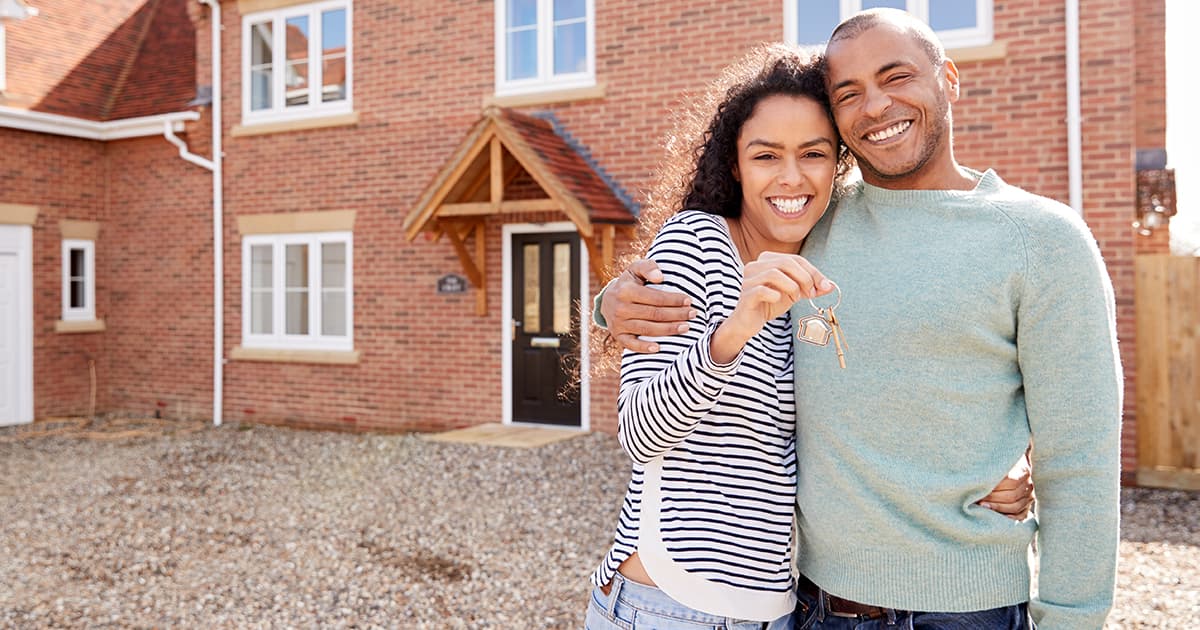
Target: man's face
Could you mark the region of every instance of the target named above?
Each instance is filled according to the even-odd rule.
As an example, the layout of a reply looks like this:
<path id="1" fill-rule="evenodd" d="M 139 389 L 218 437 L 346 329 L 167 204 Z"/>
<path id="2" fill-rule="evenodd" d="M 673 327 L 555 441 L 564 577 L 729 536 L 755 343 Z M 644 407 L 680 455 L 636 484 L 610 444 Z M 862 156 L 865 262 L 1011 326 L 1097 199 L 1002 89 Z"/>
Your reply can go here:
<path id="1" fill-rule="evenodd" d="M 865 180 L 873 185 L 895 189 L 933 188 L 937 177 L 953 168 L 953 154 L 950 147 L 951 127 L 950 105 L 958 96 L 957 70 L 950 61 L 936 67 L 916 37 L 891 24 L 880 24 L 851 38 L 832 41 L 827 50 L 830 99 L 835 120 L 844 142 L 857 158 Z"/>

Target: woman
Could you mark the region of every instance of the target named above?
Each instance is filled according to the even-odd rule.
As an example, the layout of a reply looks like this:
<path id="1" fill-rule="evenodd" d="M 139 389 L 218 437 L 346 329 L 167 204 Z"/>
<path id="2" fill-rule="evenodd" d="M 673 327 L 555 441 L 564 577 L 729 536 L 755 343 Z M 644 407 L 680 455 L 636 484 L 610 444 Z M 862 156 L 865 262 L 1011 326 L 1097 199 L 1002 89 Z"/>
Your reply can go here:
<path id="1" fill-rule="evenodd" d="M 727 70 L 711 91 L 705 107 L 714 114 L 691 151 L 672 151 L 682 162 L 667 167 L 662 188 L 642 220 L 663 225 L 647 252 L 665 274 L 665 288 L 689 294 L 696 312 L 685 334 L 657 340 L 662 350 L 655 354 L 628 354 L 622 359 L 618 437 L 635 464 L 612 548 L 592 578 L 596 585 L 585 622 L 588 630 L 611 628 L 741 628 L 788 628 L 795 601 L 790 573 L 796 466 L 790 306 L 800 299 L 830 292 L 834 286 L 795 252 L 830 203 L 837 181 L 847 172 L 849 159 L 832 123 L 817 57 L 778 44 L 761 46 Z"/>

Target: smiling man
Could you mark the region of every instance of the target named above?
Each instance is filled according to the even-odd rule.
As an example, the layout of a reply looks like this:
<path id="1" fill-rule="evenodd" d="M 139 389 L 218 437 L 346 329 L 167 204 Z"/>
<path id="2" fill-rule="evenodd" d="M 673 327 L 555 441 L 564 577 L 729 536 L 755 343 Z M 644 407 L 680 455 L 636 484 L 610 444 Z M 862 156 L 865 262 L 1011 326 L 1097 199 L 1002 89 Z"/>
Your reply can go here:
<path id="1" fill-rule="evenodd" d="M 845 298 L 836 313 L 850 345 L 847 370 L 838 369 L 826 349 L 799 344 L 794 351 L 797 418 L 797 563 L 799 572 L 797 628 L 873 628 L 896 624 L 918 628 L 1026 628 L 1031 616 L 1041 630 L 1100 628 L 1112 603 L 1118 542 L 1120 419 L 1122 388 L 1112 287 L 1094 239 L 1080 217 L 1065 205 L 1007 185 L 994 171 L 979 172 L 958 165 L 953 154 L 952 105 L 959 97 L 959 73 L 928 26 L 900 10 L 873 10 L 850 17 L 834 31 L 826 52 L 831 109 L 843 141 L 858 160 L 863 179 L 817 222 L 800 253 L 841 288 Z M 605 290 L 600 310 L 615 339 L 634 350 L 650 350 L 635 334 L 660 335 L 683 316 L 677 298 L 639 286 L 654 270 L 641 263 Z M 1038 518 L 1015 522 L 977 504 L 1031 443 Z M 1036 535 L 1040 571 L 1035 596 L 1028 553 Z M 804 299 L 793 311 L 793 321 L 812 312 Z"/>
<path id="2" fill-rule="evenodd" d="M 994 171 L 978 172 L 959 166 L 953 155 L 951 106 L 959 97 L 959 74 L 928 27 L 902 11 L 876 10 L 851 17 L 833 32 L 826 54 L 831 107 L 842 138 L 857 159 L 864 181 L 809 235 L 801 254 L 842 287 L 846 297 L 838 316 L 853 345 L 855 370 L 832 370 L 822 354 L 797 350 L 799 569 L 811 582 L 800 592 L 819 628 L 855 627 L 850 618 L 912 616 L 916 627 L 1022 628 L 1026 604 L 1039 628 L 1100 628 L 1112 601 L 1118 538 L 1121 383 L 1112 288 L 1093 237 L 1080 217 L 1066 206 L 1007 185 Z M 972 504 L 1031 441 L 1039 507 L 1036 519 L 1015 523 Z M 1036 534 L 1041 565 L 1037 596 L 1032 599 L 1027 553 Z"/>

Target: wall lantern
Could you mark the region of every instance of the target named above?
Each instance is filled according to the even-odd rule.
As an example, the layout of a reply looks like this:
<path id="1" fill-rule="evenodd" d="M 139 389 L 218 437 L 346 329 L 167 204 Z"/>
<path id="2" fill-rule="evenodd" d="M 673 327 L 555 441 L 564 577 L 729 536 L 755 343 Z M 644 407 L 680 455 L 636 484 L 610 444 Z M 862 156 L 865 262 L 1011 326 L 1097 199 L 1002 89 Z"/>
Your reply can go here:
<path id="1" fill-rule="evenodd" d="M 1173 169 L 1141 169 L 1137 173 L 1137 201 L 1136 218 L 1131 224 L 1138 235 L 1150 236 L 1157 230 L 1168 226 L 1170 218 L 1176 214 L 1175 181 Z"/>

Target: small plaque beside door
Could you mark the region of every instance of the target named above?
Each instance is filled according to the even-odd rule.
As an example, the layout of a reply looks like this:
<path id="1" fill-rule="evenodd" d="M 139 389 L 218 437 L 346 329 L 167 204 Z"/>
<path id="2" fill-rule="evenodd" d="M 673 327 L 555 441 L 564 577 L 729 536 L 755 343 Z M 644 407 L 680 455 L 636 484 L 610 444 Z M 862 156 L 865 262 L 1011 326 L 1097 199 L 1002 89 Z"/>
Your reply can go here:
<path id="1" fill-rule="evenodd" d="M 466 292 L 468 285 L 467 279 L 461 275 L 452 273 L 442 276 L 437 280 L 436 291 L 439 294 L 456 294 Z"/>

